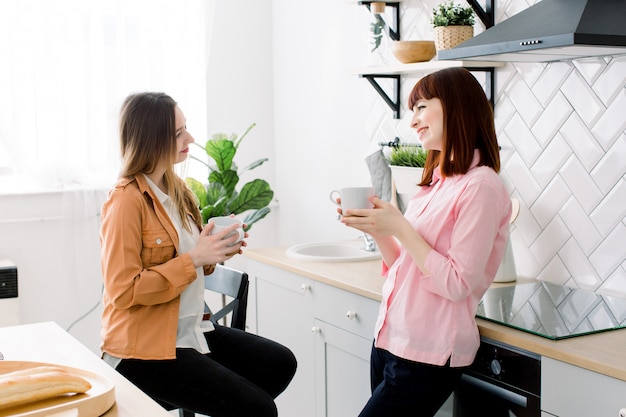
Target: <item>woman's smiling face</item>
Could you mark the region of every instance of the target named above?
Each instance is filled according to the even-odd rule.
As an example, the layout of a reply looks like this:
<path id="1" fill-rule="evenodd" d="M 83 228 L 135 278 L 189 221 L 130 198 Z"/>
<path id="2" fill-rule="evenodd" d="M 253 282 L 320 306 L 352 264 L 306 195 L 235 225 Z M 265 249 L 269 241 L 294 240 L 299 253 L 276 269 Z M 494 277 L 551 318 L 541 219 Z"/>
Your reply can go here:
<path id="1" fill-rule="evenodd" d="M 422 144 L 425 149 L 442 151 L 443 142 L 443 134 L 444 130 L 443 119 L 443 108 L 440 99 L 436 98 L 430 99 L 421 99 L 416 102 L 413 108 L 414 113 L 411 122 L 411 127 L 415 129 Z"/>

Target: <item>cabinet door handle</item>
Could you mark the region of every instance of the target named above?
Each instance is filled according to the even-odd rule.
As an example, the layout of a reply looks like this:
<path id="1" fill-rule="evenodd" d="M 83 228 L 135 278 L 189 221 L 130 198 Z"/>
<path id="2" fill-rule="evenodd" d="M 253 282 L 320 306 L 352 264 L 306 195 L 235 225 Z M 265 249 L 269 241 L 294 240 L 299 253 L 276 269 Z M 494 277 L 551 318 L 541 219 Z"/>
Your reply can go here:
<path id="1" fill-rule="evenodd" d="M 626 408 L 623 408 L 619 410 L 619 417 L 626 417 Z"/>
<path id="2" fill-rule="evenodd" d="M 306 292 L 311 289 L 311 286 L 309 284 L 303 283 L 300 288 L 302 292 Z"/>
<path id="3" fill-rule="evenodd" d="M 317 327 L 318 326 L 314 326 L 311 328 L 311 332 L 314 334 L 322 333 L 321 332 L 321 328 Z"/>
<path id="4" fill-rule="evenodd" d="M 355 319 L 357 317 L 357 313 L 354 311 L 349 311 L 351 310 L 347 311 L 346 316 L 349 319 Z"/>

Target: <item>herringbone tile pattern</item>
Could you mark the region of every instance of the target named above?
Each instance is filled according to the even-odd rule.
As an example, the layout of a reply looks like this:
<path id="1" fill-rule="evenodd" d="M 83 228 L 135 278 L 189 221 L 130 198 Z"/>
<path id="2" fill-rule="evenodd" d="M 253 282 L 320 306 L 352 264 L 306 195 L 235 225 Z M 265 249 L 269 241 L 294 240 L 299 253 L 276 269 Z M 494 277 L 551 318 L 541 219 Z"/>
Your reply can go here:
<path id="1" fill-rule="evenodd" d="M 496 71 L 496 126 L 502 149 L 503 169 L 501 175 L 512 197 L 520 199 L 522 210 L 511 230 L 518 274 L 626 298 L 626 56 L 609 56 L 556 63 L 510 63 Z M 400 137 L 405 141 L 417 141 L 415 134 L 408 126 L 411 115 L 404 107 L 401 120 L 393 119 L 390 111 L 376 94 L 372 94 L 372 105 L 367 129 L 373 139 Z M 440 0 L 410 0 L 401 3 L 401 29 L 403 39 L 433 39 L 429 15 Z M 496 4 L 496 21 L 501 21 L 535 3 L 535 1 L 498 0 Z M 409 91 L 420 75 L 403 76 L 402 102 L 406 103 Z M 483 30 L 481 24 L 477 23 L 476 34 Z"/>

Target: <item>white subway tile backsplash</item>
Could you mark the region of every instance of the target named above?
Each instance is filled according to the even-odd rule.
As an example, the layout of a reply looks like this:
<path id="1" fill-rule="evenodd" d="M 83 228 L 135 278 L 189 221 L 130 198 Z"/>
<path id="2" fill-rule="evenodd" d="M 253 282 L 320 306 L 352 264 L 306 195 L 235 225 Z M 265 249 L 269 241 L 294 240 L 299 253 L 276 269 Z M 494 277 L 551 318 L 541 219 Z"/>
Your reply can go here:
<path id="1" fill-rule="evenodd" d="M 550 141 L 559 130 L 573 110 L 567 101 L 561 93 L 557 93 L 554 97 L 547 105 L 537 121 L 532 127 L 531 130 L 533 134 L 541 146 L 545 148 Z"/>
<path id="2" fill-rule="evenodd" d="M 576 283 L 576 287 L 593 291 L 602 283 L 591 263 L 574 238 L 568 240 L 568 241 L 558 253 L 558 255 L 572 276 L 572 280 Z M 570 285 L 569 280 L 567 285 Z"/>
<path id="3" fill-rule="evenodd" d="M 509 85 L 506 90 L 507 95 L 528 127 L 532 126 L 535 122 L 543 110 L 541 105 L 525 82 L 520 78 L 515 78 Z"/>
<path id="4" fill-rule="evenodd" d="M 626 85 L 626 56 L 616 56 L 611 59 L 601 77 L 598 78 L 593 85 L 593 89 L 606 106 L 613 101 L 616 95 L 623 92 L 623 88 L 619 88 Z"/>
<path id="5" fill-rule="evenodd" d="M 518 75 L 522 77 L 525 83 L 532 88 L 532 87 L 538 79 L 546 66 L 547 65 L 543 63 L 527 62 L 515 62 L 513 64 L 515 68 Z"/>
<path id="6" fill-rule="evenodd" d="M 561 133 L 582 164 L 589 173 L 605 153 L 578 115 L 574 112 L 565 122 L 560 129 Z"/>
<path id="7" fill-rule="evenodd" d="M 507 88 L 510 83 L 516 78 L 517 74 L 514 66 L 510 63 L 508 63 L 502 67 L 498 68 L 498 75 L 495 79 L 495 95 L 498 102 L 504 98 L 503 95 Z M 496 105 L 496 112 L 498 108 Z"/>
<path id="8" fill-rule="evenodd" d="M 541 195 L 536 199 L 535 203 L 531 206 L 530 211 L 538 223 L 542 228 L 546 227 L 553 217 L 556 216 L 560 209 L 571 196 L 571 192 L 562 179 L 556 175 L 542 191 Z"/>
<path id="9" fill-rule="evenodd" d="M 500 132 L 497 136 L 498 143 L 500 147 L 500 151 L 501 165 L 503 165 L 514 155 L 516 151 L 514 146 L 512 142 L 508 136 L 505 132 Z"/>
<path id="10" fill-rule="evenodd" d="M 542 227 L 537 222 L 535 218 L 528 209 L 523 200 L 520 200 L 520 212 L 514 224 L 514 233 L 512 233 L 520 239 L 520 244 L 523 240 L 524 245 L 528 248 L 535 241 L 542 231 Z"/>
<path id="11" fill-rule="evenodd" d="M 613 229 L 626 217 L 626 179 L 622 179 L 607 195 L 600 203 L 596 209 L 590 214 L 590 219 L 602 236 L 608 236 Z"/>
<path id="12" fill-rule="evenodd" d="M 599 118 L 604 110 L 604 106 L 588 84 L 584 80 L 582 76 L 576 71 L 573 70 L 562 85 L 561 90 L 570 103 L 587 126 L 592 126 L 595 121 Z"/>
<path id="13" fill-rule="evenodd" d="M 530 130 L 520 117 L 516 113 L 507 125 L 504 130 L 519 154 L 527 166 L 531 166 L 534 161 L 538 158 L 542 151 L 543 150 Z"/>
<path id="14" fill-rule="evenodd" d="M 564 81 L 565 81 L 572 70 L 572 64 L 567 62 L 555 62 L 546 66 L 541 76 L 533 86 L 532 91 L 539 102 L 546 108 L 549 102 L 559 90 Z"/>
<path id="15" fill-rule="evenodd" d="M 542 188 L 538 185 L 529 169 L 518 154 L 514 154 L 505 166 L 506 170 L 505 174 L 510 182 L 514 184 L 521 197 L 527 205 L 532 204 L 540 193 Z"/>
<path id="16" fill-rule="evenodd" d="M 554 257 L 567 241 L 570 237 L 570 234 L 562 220 L 556 215 L 551 221 L 542 231 L 536 240 L 532 244 L 530 248 L 535 258 L 539 264 L 545 265 Z"/>
<path id="17" fill-rule="evenodd" d="M 602 236 L 598 231 L 588 216 L 575 198 L 570 198 L 559 212 L 559 215 L 569 230 L 573 237 L 579 244 L 586 256 L 589 256 L 602 240 Z"/>
<path id="18" fill-rule="evenodd" d="M 626 175 L 626 134 L 622 134 L 619 138 L 599 162 L 591 173 L 592 178 L 603 194 L 608 193 L 619 180 Z"/>
<path id="19" fill-rule="evenodd" d="M 587 172 L 580 162 L 576 157 L 571 156 L 559 172 L 565 182 L 586 212 L 589 213 L 594 209 L 603 197 L 598 188 L 589 176 Z"/>
<path id="20" fill-rule="evenodd" d="M 626 258 L 626 252 L 623 244 L 626 240 L 626 227 L 620 222 L 615 228 L 600 245 L 589 258 L 590 261 L 601 278 L 607 278 Z"/>
<path id="21" fill-rule="evenodd" d="M 624 134 L 626 127 L 626 88 L 622 88 L 620 93 L 616 95 L 615 99 L 610 103 L 605 111 L 591 130 L 598 142 L 607 150 L 619 136 Z"/>
<path id="22" fill-rule="evenodd" d="M 504 129 L 511 119 L 516 113 L 516 109 L 505 94 L 498 102 L 498 103 L 494 110 L 495 122 L 496 133 L 499 135 Z"/>
<path id="23" fill-rule="evenodd" d="M 574 60 L 572 62 L 580 74 L 584 79 L 587 84 L 592 85 L 604 70 L 606 67 L 606 63 L 602 57 L 593 57 L 589 58 L 586 58 Z"/>
<path id="24" fill-rule="evenodd" d="M 539 186 L 544 187 L 555 179 L 555 176 L 573 152 L 572 151 L 559 132 L 557 133 L 552 141 L 548 144 L 543 152 L 532 166 L 531 171 Z"/>

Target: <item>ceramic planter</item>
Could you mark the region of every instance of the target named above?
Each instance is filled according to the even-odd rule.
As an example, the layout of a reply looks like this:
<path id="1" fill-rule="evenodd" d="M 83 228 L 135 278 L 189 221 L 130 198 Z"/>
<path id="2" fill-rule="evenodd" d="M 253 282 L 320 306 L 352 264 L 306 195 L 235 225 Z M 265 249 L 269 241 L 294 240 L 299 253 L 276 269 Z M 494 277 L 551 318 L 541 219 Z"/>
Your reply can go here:
<path id="1" fill-rule="evenodd" d="M 389 165 L 392 173 L 392 180 L 395 186 L 396 192 L 399 194 L 404 194 L 412 196 L 418 191 L 418 184 L 421 180 L 423 171 L 424 168 L 399 166 Z"/>

